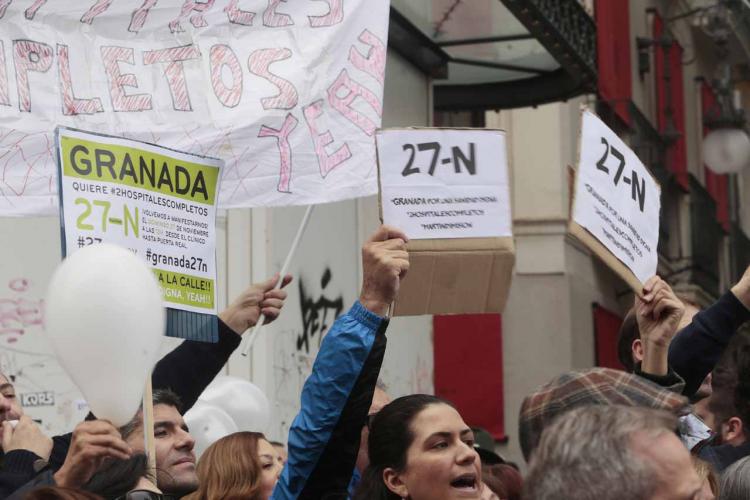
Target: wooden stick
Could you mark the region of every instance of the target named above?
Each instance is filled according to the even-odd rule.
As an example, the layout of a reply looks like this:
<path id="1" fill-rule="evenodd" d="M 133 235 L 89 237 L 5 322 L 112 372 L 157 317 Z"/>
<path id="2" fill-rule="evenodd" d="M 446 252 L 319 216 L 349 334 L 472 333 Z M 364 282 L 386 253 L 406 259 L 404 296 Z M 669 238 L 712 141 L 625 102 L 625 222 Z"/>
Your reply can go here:
<path id="1" fill-rule="evenodd" d="M 150 474 L 152 474 L 154 479 L 156 478 L 156 458 L 155 449 L 154 426 L 154 419 L 153 396 L 151 374 L 149 374 L 146 381 L 143 399 L 143 423 L 145 446 L 148 459 L 148 466 Z"/>
<path id="2" fill-rule="evenodd" d="M 294 254 L 301 240 L 303 233 L 307 226 L 314 207 L 314 205 L 309 205 L 304 215 L 288 253 L 280 271 L 278 280 L 274 288 L 279 289 L 287 272 Z M 258 335 L 262 330 L 265 323 L 265 315 L 261 314 L 258 321 L 251 331 L 249 335 L 243 339 L 244 345 L 241 351 L 243 356 L 247 356 L 255 341 Z"/>

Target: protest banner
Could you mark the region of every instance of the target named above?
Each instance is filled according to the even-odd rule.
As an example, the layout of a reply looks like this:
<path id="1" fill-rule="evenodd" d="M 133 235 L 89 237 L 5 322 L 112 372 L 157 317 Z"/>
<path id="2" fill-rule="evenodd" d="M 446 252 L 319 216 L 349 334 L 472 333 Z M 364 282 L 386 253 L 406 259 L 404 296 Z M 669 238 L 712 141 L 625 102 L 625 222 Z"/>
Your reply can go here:
<path id="1" fill-rule="evenodd" d="M 578 166 L 575 175 L 569 230 L 614 271 L 638 294 L 642 293 L 643 284 L 656 273 L 658 262 L 658 251 L 660 204 L 660 186 L 634 152 L 605 124 L 593 113 L 584 108 L 581 113 L 581 125 Z"/>
<path id="2" fill-rule="evenodd" d="M 512 230 L 505 133 L 499 130 L 411 128 L 379 130 L 376 134 L 380 195 L 381 218 L 384 223 L 401 228 L 409 238 L 410 270 L 403 282 L 393 311 L 393 315 L 443 314 L 501 312 L 507 299 L 515 257 Z"/>
<path id="3" fill-rule="evenodd" d="M 218 334 L 216 318 L 217 304 L 215 248 L 216 244 L 216 205 L 222 160 L 200 157 L 141 142 L 59 127 L 56 137 L 59 157 L 60 204 L 63 233 L 63 254 L 68 255 L 83 247 L 104 242 L 130 249 L 151 267 L 162 290 L 164 303 L 172 310 L 168 316 L 168 336 L 214 341 Z"/>
<path id="4" fill-rule="evenodd" d="M 343 0 L 271 1 L 260 4 L 242 0 L 150 0 L 136 3 L 105 0 L 72 0 L 64 2 L 0 1 L 0 169 L 0 215 L 51 215 L 57 210 L 53 131 L 57 124 L 139 140 L 191 153 L 226 160 L 218 202 L 220 208 L 312 204 L 374 194 L 377 189 L 373 135 L 381 120 L 389 9 L 388 1 Z"/>
<path id="5" fill-rule="evenodd" d="M 505 133 L 498 130 L 414 129 L 379 130 L 376 135 L 377 152 L 379 165 L 386 166 L 378 171 L 382 197 L 383 220 L 402 229 L 413 239 L 488 237 L 512 236 L 505 141 Z"/>

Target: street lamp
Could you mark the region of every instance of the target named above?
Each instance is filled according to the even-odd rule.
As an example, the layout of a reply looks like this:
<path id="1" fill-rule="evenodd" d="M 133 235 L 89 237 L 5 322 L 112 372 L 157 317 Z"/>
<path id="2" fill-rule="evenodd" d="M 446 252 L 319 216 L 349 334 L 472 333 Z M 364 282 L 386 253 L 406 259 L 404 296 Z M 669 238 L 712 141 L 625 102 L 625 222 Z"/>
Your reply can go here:
<path id="1" fill-rule="evenodd" d="M 728 0 L 722 0 L 713 6 L 703 9 L 699 21 L 699 27 L 716 42 L 718 61 L 718 77 L 714 79 L 713 86 L 716 92 L 716 101 L 704 119 L 704 123 L 711 131 L 703 138 L 703 160 L 706 165 L 718 174 L 738 173 L 750 164 L 750 139 L 745 130 L 746 119 L 736 92 L 732 93 L 732 83 L 731 66 L 729 62 L 728 38 L 732 23 Z"/>
<path id="2" fill-rule="evenodd" d="M 740 128 L 723 127 L 711 131 L 703 140 L 703 159 L 705 164 L 713 171 L 718 174 L 738 173 L 746 167 L 750 162 L 750 139 L 744 130 Z"/>

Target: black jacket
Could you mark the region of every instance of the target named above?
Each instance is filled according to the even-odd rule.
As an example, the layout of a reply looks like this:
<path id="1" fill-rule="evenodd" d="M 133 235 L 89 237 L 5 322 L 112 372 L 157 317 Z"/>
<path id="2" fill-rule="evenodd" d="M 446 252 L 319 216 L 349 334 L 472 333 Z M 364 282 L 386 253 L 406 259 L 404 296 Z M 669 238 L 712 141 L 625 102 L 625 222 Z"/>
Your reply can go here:
<path id="1" fill-rule="evenodd" d="M 735 296 L 732 292 L 727 292 L 715 303 L 706 309 L 696 314 L 691 323 L 678 333 L 673 340 L 669 349 L 669 365 L 685 382 L 685 388 L 683 394 L 689 397 L 694 395 L 707 375 L 712 371 L 731 338 L 740 326 L 750 319 L 750 312 Z"/>

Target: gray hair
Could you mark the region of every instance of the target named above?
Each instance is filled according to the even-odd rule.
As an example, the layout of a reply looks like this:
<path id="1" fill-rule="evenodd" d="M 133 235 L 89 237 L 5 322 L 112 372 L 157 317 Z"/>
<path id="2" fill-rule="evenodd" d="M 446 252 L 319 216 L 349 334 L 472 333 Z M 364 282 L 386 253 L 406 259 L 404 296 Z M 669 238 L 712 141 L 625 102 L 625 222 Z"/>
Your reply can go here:
<path id="1" fill-rule="evenodd" d="M 657 485 L 657 477 L 652 467 L 632 450 L 632 440 L 635 433 L 644 433 L 650 438 L 674 431 L 677 425 L 677 418 L 665 412 L 652 409 L 611 405 L 591 405 L 576 408 L 567 412 L 554 421 L 543 433 L 539 445 L 532 456 L 528 476 L 524 482 L 524 500 L 556 500 L 560 498 L 574 498 L 578 500 L 629 500 L 650 497 Z"/>
<path id="2" fill-rule="evenodd" d="M 746 457 L 731 465 L 722 475 L 720 484 L 718 500 L 745 500 L 750 497 L 750 457 Z"/>

